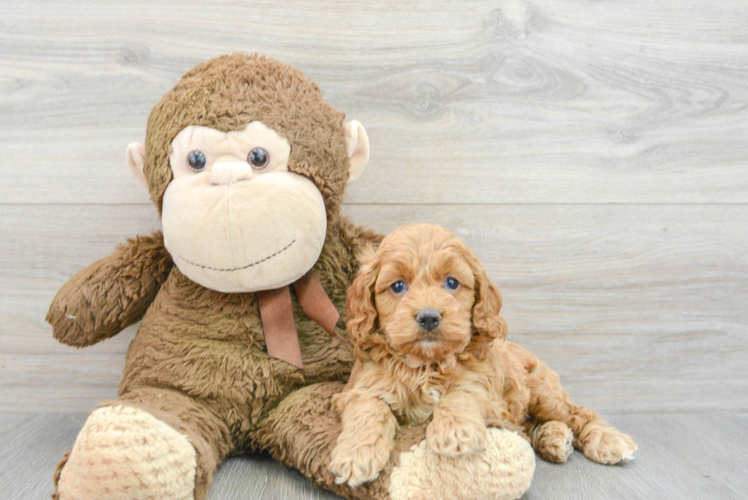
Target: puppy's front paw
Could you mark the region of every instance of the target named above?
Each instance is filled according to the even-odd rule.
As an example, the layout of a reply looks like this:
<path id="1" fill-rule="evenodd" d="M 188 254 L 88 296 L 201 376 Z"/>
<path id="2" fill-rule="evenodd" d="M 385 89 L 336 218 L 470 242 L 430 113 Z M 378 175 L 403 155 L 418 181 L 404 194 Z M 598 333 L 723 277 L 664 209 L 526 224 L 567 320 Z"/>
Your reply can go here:
<path id="1" fill-rule="evenodd" d="M 578 444 L 587 458 L 598 463 L 611 465 L 625 462 L 634 458 L 634 453 L 638 448 L 631 437 L 611 427 L 604 427 L 593 430 L 586 435 L 583 442 Z"/>
<path id="2" fill-rule="evenodd" d="M 479 451 L 484 448 L 486 433 L 486 427 L 469 421 L 462 421 L 458 418 L 447 416 L 443 416 L 433 420 L 429 425 L 426 432 L 426 437 L 429 447 L 435 452 L 443 455 L 454 456 L 466 455 Z"/>
<path id="3" fill-rule="evenodd" d="M 335 477 L 335 484 L 342 484 L 346 483 L 351 487 L 356 487 L 362 484 L 376 479 L 388 460 L 391 453 L 385 447 L 374 445 L 358 445 L 348 446 L 344 444 L 338 444 L 332 452 L 330 470 Z"/>

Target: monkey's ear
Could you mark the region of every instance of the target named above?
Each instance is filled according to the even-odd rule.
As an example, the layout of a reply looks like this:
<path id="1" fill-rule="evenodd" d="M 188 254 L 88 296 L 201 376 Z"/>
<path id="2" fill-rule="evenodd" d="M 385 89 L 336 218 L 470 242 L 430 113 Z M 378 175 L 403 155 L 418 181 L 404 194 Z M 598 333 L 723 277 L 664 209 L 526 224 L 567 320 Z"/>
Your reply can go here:
<path id="1" fill-rule="evenodd" d="M 349 183 L 357 179 L 362 173 L 369 159 L 370 154 L 368 136 L 362 124 L 356 120 L 352 120 L 345 125 L 345 137 L 347 152 L 350 158 Z"/>
<path id="2" fill-rule="evenodd" d="M 148 188 L 148 183 L 143 171 L 145 160 L 145 145 L 138 143 L 132 143 L 128 145 L 126 153 L 126 160 L 128 165 L 132 172 L 141 184 L 147 188 Z"/>

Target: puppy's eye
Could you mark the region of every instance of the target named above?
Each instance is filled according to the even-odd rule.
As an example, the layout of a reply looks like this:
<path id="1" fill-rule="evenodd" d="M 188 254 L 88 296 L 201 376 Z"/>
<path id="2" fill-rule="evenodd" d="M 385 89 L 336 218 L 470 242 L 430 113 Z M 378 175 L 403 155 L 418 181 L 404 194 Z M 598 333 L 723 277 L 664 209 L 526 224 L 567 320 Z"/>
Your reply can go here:
<path id="1" fill-rule="evenodd" d="M 399 295 L 405 292 L 406 290 L 406 285 L 404 281 L 400 280 L 392 284 L 390 288 L 393 293 L 397 295 Z"/>
<path id="2" fill-rule="evenodd" d="M 265 148 L 257 147 L 250 151 L 247 159 L 251 166 L 256 169 L 261 169 L 268 165 L 269 159 L 269 155 Z"/>
<path id="3" fill-rule="evenodd" d="M 445 281 L 445 287 L 449 290 L 457 290 L 460 284 L 459 283 L 456 279 L 452 277 L 448 277 Z"/>
<path id="4" fill-rule="evenodd" d="M 189 166 L 193 171 L 198 172 L 202 171 L 206 167 L 207 161 L 205 154 L 199 150 L 192 150 L 188 155 L 188 160 Z"/>

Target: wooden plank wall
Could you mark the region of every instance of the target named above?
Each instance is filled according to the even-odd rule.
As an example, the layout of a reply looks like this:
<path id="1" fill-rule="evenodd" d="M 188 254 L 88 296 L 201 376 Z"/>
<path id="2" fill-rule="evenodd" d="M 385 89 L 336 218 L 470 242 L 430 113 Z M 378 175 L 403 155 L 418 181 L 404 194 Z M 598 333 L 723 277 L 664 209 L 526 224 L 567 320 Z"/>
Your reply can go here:
<path id="1" fill-rule="evenodd" d="M 748 411 L 748 4 L 742 0 L 630 0 L 618 2 L 593 0 L 389 1 L 375 2 L 325 1 L 14 1 L 0 0 L 0 282 L 0 411 L 85 411 L 115 394 L 132 328 L 97 346 L 80 351 L 55 343 L 43 317 L 56 290 L 79 269 L 103 256 L 126 237 L 159 228 L 158 217 L 145 192 L 124 166 L 124 152 L 129 141 L 143 141 L 148 111 L 185 71 L 201 61 L 229 51 L 259 51 L 301 68 L 319 83 L 330 103 L 366 124 L 373 150 L 368 170 L 348 191 L 344 212 L 384 233 L 412 221 L 438 222 L 467 240 L 502 289 L 511 337 L 535 351 L 559 372 L 577 402 L 614 412 Z"/>

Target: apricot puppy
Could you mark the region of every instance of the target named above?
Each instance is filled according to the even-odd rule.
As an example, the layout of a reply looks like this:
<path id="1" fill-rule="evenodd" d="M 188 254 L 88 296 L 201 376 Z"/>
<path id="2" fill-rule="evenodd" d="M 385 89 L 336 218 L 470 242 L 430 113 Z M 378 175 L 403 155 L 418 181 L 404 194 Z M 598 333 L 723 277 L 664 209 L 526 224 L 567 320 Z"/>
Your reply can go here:
<path id="1" fill-rule="evenodd" d="M 541 457 L 554 462 L 565 462 L 575 446 L 589 459 L 602 464 L 614 464 L 631 459 L 637 447 L 630 437 L 607 425 L 595 411 L 575 405 L 560 384 L 558 376 L 530 352 L 505 339 L 508 328 L 499 314 L 503 300 L 473 252 L 452 232 L 434 225 L 414 224 L 402 227 L 385 238 L 378 250 L 360 270 L 347 294 L 348 330 L 354 345 L 357 361 L 344 391 L 332 400 L 341 415 L 342 429 L 329 466 L 338 484 L 346 483 L 354 487 L 376 478 L 389 459 L 398 425 L 427 424 L 426 440 L 432 451 L 449 456 L 469 454 L 483 449 L 487 426 L 515 429 L 527 438 Z"/>

